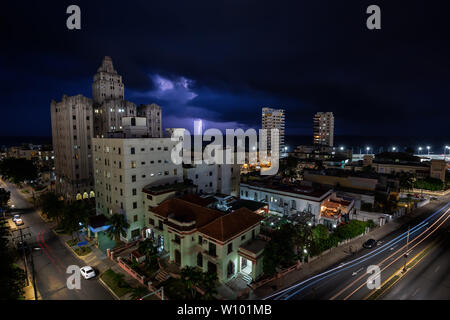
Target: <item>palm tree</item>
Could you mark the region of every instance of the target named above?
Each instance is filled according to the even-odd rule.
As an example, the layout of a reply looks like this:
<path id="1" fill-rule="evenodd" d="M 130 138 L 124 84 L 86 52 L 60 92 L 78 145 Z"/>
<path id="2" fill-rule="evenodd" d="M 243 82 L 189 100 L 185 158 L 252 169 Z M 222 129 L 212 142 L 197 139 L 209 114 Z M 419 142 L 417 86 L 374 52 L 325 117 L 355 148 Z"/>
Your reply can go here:
<path id="1" fill-rule="evenodd" d="M 202 279 L 202 272 L 195 267 L 185 266 L 181 271 L 181 279 L 185 284 L 187 289 L 191 291 L 191 295 L 194 300 L 196 293 L 195 285 L 196 286 L 197 286 L 201 283 Z"/>
<path id="2" fill-rule="evenodd" d="M 131 299 L 136 300 L 137 300 L 149 293 L 148 289 L 147 288 L 142 286 L 138 286 L 138 287 L 133 288 L 131 294 Z"/>
<path id="3" fill-rule="evenodd" d="M 202 298 L 202 299 L 206 300 L 210 300 L 214 299 L 214 295 L 217 294 L 217 282 L 218 278 L 216 273 L 212 272 L 207 272 L 202 274 L 201 285 L 202 289 L 204 290 L 204 294 Z"/>
<path id="4" fill-rule="evenodd" d="M 157 255 L 157 249 L 154 245 L 152 240 L 148 238 L 140 242 L 138 248 L 139 253 L 144 254 L 146 257 L 146 261 L 147 265 L 151 267 L 152 265 L 152 261 L 156 259 Z"/>
<path id="5" fill-rule="evenodd" d="M 116 244 L 120 241 L 120 236 L 126 237 L 127 233 L 127 229 L 131 226 L 130 225 L 126 220 L 125 216 L 121 214 L 114 214 L 110 217 L 109 222 L 110 227 L 105 231 L 110 238 L 115 240 Z"/>

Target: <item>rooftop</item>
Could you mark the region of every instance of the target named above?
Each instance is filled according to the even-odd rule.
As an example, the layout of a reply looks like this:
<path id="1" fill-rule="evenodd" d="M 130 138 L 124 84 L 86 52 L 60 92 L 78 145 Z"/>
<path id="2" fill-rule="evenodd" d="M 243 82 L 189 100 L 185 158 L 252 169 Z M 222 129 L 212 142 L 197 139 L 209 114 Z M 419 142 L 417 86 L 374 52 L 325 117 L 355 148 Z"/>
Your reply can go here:
<path id="1" fill-rule="evenodd" d="M 244 250 L 252 253 L 256 255 L 262 251 L 265 247 L 267 244 L 267 242 L 259 239 L 258 239 L 251 241 L 241 246 L 240 248 Z"/>
<path id="2" fill-rule="evenodd" d="M 231 205 L 230 209 L 233 211 L 237 210 L 241 208 L 246 208 L 252 211 L 256 211 L 268 205 L 267 204 L 262 202 L 250 200 L 240 199 L 236 199 Z"/>
<path id="3" fill-rule="evenodd" d="M 150 185 L 146 186 L 143 188 L 143 192 L 148 194 L 155 195 L 159 195 L 164 194 L 170 192 L 185 190 L 186 189 L 193 186 L 192 184 L 184 183 L 176 183 L 174 184 L 164 185 L 154 186 Z"/>
<path id="4" fill-rule="evenodd" d="M 154 213 L 165 218 L 170 218 L 177 221 L 184 223 L 189 222 L 195 222 L 195 228 L 200 228 L 223 215 L 218 211 L 211 209 L 180 199 L 175 198 L 167 200 L 158 206 L 152 209 Z"/>
<path id="5" fill-rule="evenodd" d="M 200 232 L 210 237 L 218 240 L 222 242 L 226 242 L 227 240 L 231 239 L 243 231 L 259 223 L 264 219 L 262 216 L 255 213 L 246 208 L 241 208 L 229 214 L 219 216 L 213 221 L 199 229 L 199 233 Z"/>
<path id="6" fill-rule="evenodd" d="M 311 197 L 317 198 L 321 198 L 328 193 L 331 188 L 320 186 L 322 187 L 315 187 L 302 185 L 299 183 L 282 183 L 278 181 L 268 180 L 266 181 L 252 181 L 244 183 L 240 183 L 260 188 L 270 189 L 285 192 Z"/>

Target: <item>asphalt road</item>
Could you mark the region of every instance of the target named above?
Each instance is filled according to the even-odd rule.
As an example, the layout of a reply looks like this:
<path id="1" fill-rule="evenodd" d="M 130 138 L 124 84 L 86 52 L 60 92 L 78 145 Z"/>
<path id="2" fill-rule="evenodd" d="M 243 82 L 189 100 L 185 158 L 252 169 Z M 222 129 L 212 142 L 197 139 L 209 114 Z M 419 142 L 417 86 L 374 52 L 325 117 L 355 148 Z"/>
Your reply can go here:
<path id="1" fill-rule="evenodd" d="M 11 192 L 11 202 L 15 207 L 14 213 L 20 213 L 25 224 L 20 227 L 25 235 L 27 243 L 33 248 L 40 248 L 32 251 L 36 276 L 36 285 L 41 295 L 44 300 L 110 300 L 114 299 L 110 292 L 98 281 L 98 277 L 89 280 L 81 279 L 81 289 L 69 289 L 66 284 L 67 279 L 71 275 L 66 273 L 67 267 L 71 265 L 75 265 L 80 267 L 84 266 L 83 261 L 75 257 L 73 253 L 69 250 L 42 219 L 37 211 L 33 209 L 31 205 L 14 185 L 0 180 L 0 186 L 5 188 Z M 19 232 L 13 232 L 13 236 L 19 236 Z"/>
<path id="2" fill-rule="evenodd" d="M 395 285 L 381 298 L 388 300 L 450 300 L 450 230 L 448 227 L 444 232 L 442 241 L 412 269 Z"/>
<path id="3" fill-rule="evenodd" d="M 377 247 L 372 249 L 362 249 L 358 252 L 349 256 L 330 268 L 296 284 L 267 298 L 285 300 L 328 300 L 365 299 L 372 291 L 367 286 L 367 281 L 370 275 L 367 271 L 369 266 L 377 266 L 381 269 L 380 278 L 381 283 L 388 279 L 393 273 L 403 266 L 405 259 L 406 245 L 409 225 L 411 229 L 408 248 L 408 259 L 420 252 L 429 245 L 450 221 L 450 203 L 448 198 L 440 201 L 434 201 L 421 209 L 421 214 L 398 230 L 381 239 L 375 239 L 379 241 Z"/>

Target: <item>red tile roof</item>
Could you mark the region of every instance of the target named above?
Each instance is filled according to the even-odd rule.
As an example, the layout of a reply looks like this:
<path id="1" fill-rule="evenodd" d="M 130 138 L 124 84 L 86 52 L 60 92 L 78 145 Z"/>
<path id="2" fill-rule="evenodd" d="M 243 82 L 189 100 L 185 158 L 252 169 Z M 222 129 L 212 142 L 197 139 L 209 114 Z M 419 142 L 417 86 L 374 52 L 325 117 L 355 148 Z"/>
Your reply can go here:
<path id="1" fill-rule="evenodd" d="M 198 231 L 212 238 L 220 241 L 225 242 L 230 239 L 242 232 L 258 223 L 265 218 L 255 213 L 244 207 L 230 213 L 222 216 L 216 219 L 203 227 L 201 227 Z"/>
<path id="2" fill-rule="evenodd" d="M 195 227 L 199 228 L 207 224 L 223 215 L 218 211 L 201 206 L 181 199 L 176 198 L 174 199 L 170 199 L 165 201 L 158 206 L 152 209 L 152 212 L 160 216 L 167 218 L 171 218 L 181 222 L 190 222 L 195 221 Z"/>

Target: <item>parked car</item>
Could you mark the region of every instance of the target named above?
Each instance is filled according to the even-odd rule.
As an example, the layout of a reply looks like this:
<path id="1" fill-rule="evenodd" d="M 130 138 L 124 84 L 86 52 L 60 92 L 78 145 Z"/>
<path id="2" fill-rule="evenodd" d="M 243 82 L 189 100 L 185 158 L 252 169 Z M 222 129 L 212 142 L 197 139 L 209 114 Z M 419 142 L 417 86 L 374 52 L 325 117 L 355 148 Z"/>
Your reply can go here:
<path id="1" fill-rule="evenodd" d="M 90 279 L 96 276 L 96 272 L 95 271 L 92 267 L 88 266 L 83 266 L 85 267 L 80 268 L 80 271 L 82 275 L 85 279 Z"/>
<path id="2" fill-rule="evenodd" d="M 17 214 L 13 216 L 12 221 L 14 222 L 18 219 L 20 219 L 20 215 L 18 214 Z"/>
<path id="3" fill-rule="evenodd" d="M 374 239 L 370 239 L 366 241 L 363 245 L 364 248 L 370 249 L 376 246 L 377 245 L 377 241 Z"/>
<path id="4" fill-rule="evenodd" d="M 25 224 L 24 223 L 22 219 L 23 218 L 19 218 L 14 221 L 17 227 L 18 226 Z"/>

